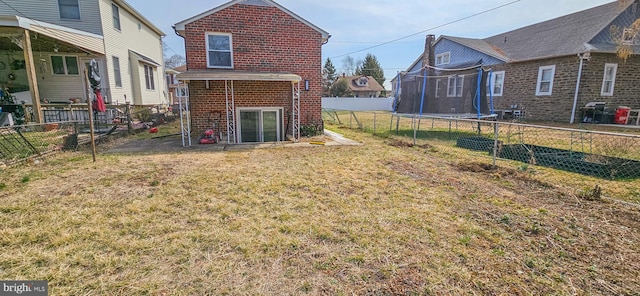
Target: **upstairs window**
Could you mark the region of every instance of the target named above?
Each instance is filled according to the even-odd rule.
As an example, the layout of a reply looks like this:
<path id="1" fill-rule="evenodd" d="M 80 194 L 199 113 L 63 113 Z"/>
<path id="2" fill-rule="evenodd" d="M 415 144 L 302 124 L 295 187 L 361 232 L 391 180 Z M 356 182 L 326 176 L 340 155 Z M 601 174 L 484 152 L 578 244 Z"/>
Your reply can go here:
<path id="1" fill-rule="evenodd" d="M 436 66 L 441 65 L 449 64 L 450 62 L 450 52 L 446 52 L 446 53 L 437 54 L 436 57 Z"/>
<path id="2" fill-rule="evenodd" d="M 76 20 L 81 20 L 80 13 L 79 0 L 58 0 L 59 14 L 61 19 Z"/>
<path id="3" fill-rule="evenodd" d="M 360 77 L 357 81 L 358 86 L 366 87 L 368 84 L 368 78 L 364 77 Z"/>
<path id="4" fill-rule="evenodd" d="M 77 57 L 73 56 L 51 56 L 51 61 L 53 74 L 58 75 L 79 75 L 79 70 L 78 66 Z"/>
<path id="5" fill-rule="evenodd" d="M 539 68 L 539 72 L 536 90 L 536 96 L 543 96 L 552 94 L 553 85 L 555 72 L 555 65 L 550 66 L 543 66 Z"/>
<path id="6" fill-rule="evenodd" d="M 231 34 L 213 33 L 207 33 L 206 36 L 207 60 L 207 64 L 209 68 L 233 68 L 232 38 Z"/>
<path id="7" fill-rule="evenodd" d="M 114 28 L 118 30 L 121 30 L 120 17 L 119 12 L 119 8 L 117 5 L 113 4 L 112 3 L 112 8 L 113 22 Z"/>
<path id="8" fill-rule="evenodd" d="M 613 96 L 616 76 L 617 70 L 617 64 L 612 64 L 606 63 L 605 66 L 603 81 L 601 92 L 602 97 L 603 96 Z"/>

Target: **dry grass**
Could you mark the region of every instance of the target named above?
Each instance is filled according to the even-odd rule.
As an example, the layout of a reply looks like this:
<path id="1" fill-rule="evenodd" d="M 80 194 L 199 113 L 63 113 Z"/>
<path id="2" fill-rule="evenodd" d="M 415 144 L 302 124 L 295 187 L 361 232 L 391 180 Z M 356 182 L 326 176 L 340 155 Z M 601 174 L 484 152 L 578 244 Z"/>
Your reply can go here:
<path id="1" fill-rule="evenodd" d="M 617 197 L 606 183 L 600 183 L 605 199 L 583 198 L 597 179 L 584 179 L 576 188 L 577 175 L 541 168 L 522 170 L 505 161 L 499 168 L 479 163 L 473 154 L 464 156 L 439 149 L 436 142 L 404 143 L 402 139 L 381 139 L 342 129 L 346 136 L 364 142 L 365 146 L 242 150 L 232 152 L 128 155 L 101 154 L 96 164 L 84 153 L 63 154 L 38 165 L 4 169 L 0 189 L 0 279 L 47 279 L 53 295 L 455 295 L 637 294 L 640 289 L 640 207 L 610 200 Z M 638 181 L 628 181 L 630 188 L 638 188 Z"/>

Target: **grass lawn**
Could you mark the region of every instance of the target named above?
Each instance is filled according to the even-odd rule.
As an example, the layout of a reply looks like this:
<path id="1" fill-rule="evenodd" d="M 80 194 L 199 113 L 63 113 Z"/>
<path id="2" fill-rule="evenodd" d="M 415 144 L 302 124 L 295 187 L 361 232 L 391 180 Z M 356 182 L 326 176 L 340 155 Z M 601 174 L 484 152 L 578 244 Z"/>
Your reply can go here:
<path id="1" fill-rule="evenodd" d="M 348 137 L 363 142 L 364 146 L 348 146 L 263 149 L 200 153 L 115 155 L 101 153 L 96 164 L 86 152 L 61 154 L 36 165 L 5 168 L 0 173 L 0 280 L 37 279 L 49 280 L 50 295 L 484 295 L 547 295 L 552 294 L 639 295 L 640 285 L 640 180 L 607 181 L 540 167 L 521 169 L 521 164 L 504 161 L 496 168 L 483 164 L 472 154 L 461 154 L 424 142 L 410 148 L 409 140 L 380 138 L 356 131 L 337 130 Z"/>

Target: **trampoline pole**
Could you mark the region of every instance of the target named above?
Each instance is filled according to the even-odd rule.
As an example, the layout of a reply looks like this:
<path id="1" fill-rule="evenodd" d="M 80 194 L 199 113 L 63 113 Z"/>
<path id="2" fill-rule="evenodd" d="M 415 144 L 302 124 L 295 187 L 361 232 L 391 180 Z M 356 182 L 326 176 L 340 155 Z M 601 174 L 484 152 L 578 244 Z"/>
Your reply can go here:
<path id="1" fill-rule="evenodd" d="M 476 94 L 477 104 L 476 106 L 477 110 L 477 114 L 478 118 L 476 119 L 481 119 L 481 86 L 483 70 L 481 66 L 478 71 L 477 88 Z"/>
<path id="2" fill-rule="evenodd" d="M 413 145 L 417 144 L 416 143 L 416 138 L 418 135 L 418 133 L 416 129 L 416 116 L 414 113 L 413 118 Z"/>
<path id="3" fill-rule="evenodd" d="M 427 81 L 427 77 L 428 73 L 427 72 L 427 68 L 425 68 L 423 82 L 422 88 L 422 92 L 420 108 L 420 116 L 422 116 L 423 112 L 424 101 L 425 97 L 426 87 Z"/>

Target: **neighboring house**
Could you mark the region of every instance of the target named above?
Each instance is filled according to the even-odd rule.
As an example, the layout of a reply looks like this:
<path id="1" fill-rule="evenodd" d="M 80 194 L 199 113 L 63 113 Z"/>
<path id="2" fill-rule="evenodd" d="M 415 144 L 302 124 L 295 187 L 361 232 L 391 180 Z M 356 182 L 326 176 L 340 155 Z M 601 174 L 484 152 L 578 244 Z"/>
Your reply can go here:
<path id="1" fill-rule="evenodd" d="M 638 78 L 640 58 L 634 55 L 625 61 L 616 56 L 616 46 L 610 30 L 614 25 L 622 30 L 628 27 L 640 16 L 639 0 L 633 0 L 622 6 L 617 1 L 483 39 L 476 39 L 446 36 L 439 37 L 433 44 L 433 57 L 430 63 L 433 67 L 455 69 L 471 65 L 479 65 L 492 70 L 492 91 L 496 110 L 517 109 L 523 112 L 527 119 L 570 122 L 582 120 L 580 108 L 591 102 L 605 102 L 610 109 L 625 105 L 640 110 L 640 84 Z M 424 60 L 421 55 L 406 71 L 410 73 L 423 69 Z M 635 55 L 640 53 L 638 38 L 628 38 Z M 393 78 L 392 84 L 394 95 L 398 78 Z"/>
<path id="2" fill-rule="evenodd" d="M 354 97 L 362 98 L 379 97 L 385 89 L 371 76 L 341 76 L 336 82 L 336 83 L 342 80 L 347 80 L 348 86 Z"/>
<path id="3" fill-rule="evenodd" d="M 176 24 L 175 31 L 185 39 L 187 71 L 177 75 L 178 80 L 188 83 L 191 123 L 195 131 L 203 131 L 217 123 L 216 128 L 225 132 L 229 143 L 283 141 L 288 133 L 298 140 L 301 125 L 320 123 L 321 119 L 322 66 L 321 47 L 330 37 L 328 33 L 271 0 L 234 0 Z"/>
<path id="4" fill-rule="evenodd" d="M 178 94 L 179 86 L 179 82 L 177 78 L 177 75 L 186 71 L 186 65 L 182 65 L 174 68 L 165 70 L 165 77 L 168 90 L 169 98 L 169 104 L 174 105 L 179 103 Z"/>
<path id="5" fill-rule="evenodd" d="M 44 102 L 67 103 L 72 101 L 85 103 L 88 95 L 85 81 L 84 70 L 93 58 L 97 61 L 100 74 L 102 94 L 107 103 L 130 103 L 139 105 L 166 104 L 166 84 L 162 83 L 163 65 L 162 38 L 165 34 L 137 11 L 123 0 L 5 0 L 0 2 L 0 85 L 8 87 L 18 100 L 33 104 L 39 110 L 39 105 Z"/>

